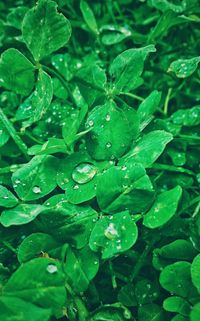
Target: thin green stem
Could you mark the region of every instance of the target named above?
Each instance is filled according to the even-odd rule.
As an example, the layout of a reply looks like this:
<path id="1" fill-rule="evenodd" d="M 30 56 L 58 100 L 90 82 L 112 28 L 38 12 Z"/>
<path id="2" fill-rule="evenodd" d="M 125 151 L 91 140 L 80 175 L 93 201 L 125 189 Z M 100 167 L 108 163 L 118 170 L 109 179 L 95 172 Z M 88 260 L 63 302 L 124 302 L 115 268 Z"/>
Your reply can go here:
<path id="1" fill-rule="evenodd" d="M 169 88 L 168 91 L 165 101 L 164 106 L 164 114 L 167 115 L 168 113 L 168 107 L 169 103 L 172 90 L 172 88 Z"/>
<path id="2" fill-rule="evenodd" d="M 29 158 L 27 152 L 28 148 L 25 143 L 24 143 L 11 122 L 7 117 L 3 111 L 1 107 L 0 110 L 0 119 L 10 135 L 18 147 L 20 151 L 24 154 L 27 160 L 29 160 Z"/>
<path id="3" fill-rule="evenodd" d="M 116 289 L 117 287 L 116 277 L 113 269 L 112 261 L 110 259 L 109 263 L 109 267 L 111 275 L 112 285 L 113 289 Z"/>
<path id="4" fill-rule="evenodd" d="M 132 98 L 140 101 L 145 101 L 143 100 L 145 99 L 140 96 L 130 93 L 121 92 L 120 94 L 123 95 L 128 96 Z"/>
<path id="5" fill-rule="evenodd" d="M 83 321 L 87 320 L 88 314 L 89 314 L 87 309 L 83 301 L 80 297 L 75 294 L 73 290 L 67 282 L 65 285 L 65 286 L 68 292 L 71 296 L 76 306 L 78 313 L 78 319 L 79 321 Z"/>
<path id="6" fill-rule="evenodd" d="M 152 165 L 151 168 L 154 169 L 160 170 L 164 170 L 172 172 L 176 172 L 183 173 L 194 176 L 196 175 L 191 171 L 182 167 L 178 167 L 170 165 L 156 163 Z"/>
<path id="7" fill-rule="evenodd" d="M 200 136 L 196 136 L 182 135 L 182 134 L 177 137 L 180 138 L 187 140 L 200 140 Z"/>
<path id="8" fill-rule="evenodd" d="M 149 243 L 145 246 L 144 250 L 136 263 L 134 267 L 133 271 L 130 276 L 130 281 L 132 282 L 138 275 L 143 265 L 145 260 L 149 253 L 152 248 L 152 247 L 155 242 L 155 240 L 153 240 L 153 241 Z"/>

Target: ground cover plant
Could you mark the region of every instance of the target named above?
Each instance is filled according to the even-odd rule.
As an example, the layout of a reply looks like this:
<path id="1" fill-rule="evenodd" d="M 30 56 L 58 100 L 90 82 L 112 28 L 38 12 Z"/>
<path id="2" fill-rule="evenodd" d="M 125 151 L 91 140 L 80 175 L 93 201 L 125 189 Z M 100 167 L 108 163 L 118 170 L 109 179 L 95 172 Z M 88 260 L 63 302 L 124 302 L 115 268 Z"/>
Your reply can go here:
<path id="1" fill-rule="evenodd" d="M 199 166 L 200 144 L 199 64 L 200 60 L 200 0 L 116 0 L 111 1 L 41 0 L 37 2 L 25 0 L 0 1 L 0 156 L 0 314 L 3 321 L 65 321 L 200 321 L 200 200 L 199 191 L 200 173 Z"/>

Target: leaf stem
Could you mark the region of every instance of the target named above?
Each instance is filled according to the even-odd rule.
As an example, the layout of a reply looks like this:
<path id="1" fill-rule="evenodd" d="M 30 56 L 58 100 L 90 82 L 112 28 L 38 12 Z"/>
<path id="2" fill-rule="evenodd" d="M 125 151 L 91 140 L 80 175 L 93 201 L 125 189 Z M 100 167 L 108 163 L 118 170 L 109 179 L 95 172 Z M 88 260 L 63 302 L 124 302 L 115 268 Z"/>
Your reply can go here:
<path id="1" fill-rule="evenodd" d="M 180 134 L 182 135 L 178 135 L 178 138 L 186 139 L 187 141 L 187 139 L 190 140 L 200 140 L 200 137 L 198 136 L 194 136 L 184 135 Z"/>
<path id="2" fill-rule="evenodd" d="M 78 316 L 79 316 L 78 320 L 81 321 L 85 321 L 87 319 L 88 315 L 89 314 L 87 309 L 83 301 L 80 297 L 76 295 L 71 287 L 67 282 L 65 285 L 65 286 L 67 290 L 71 296 L 75 304 L 78 311 Z"/>
<path id="3" fill-rule="evenodd" d="M 0 174 L 11 173 L 9 172 L 14 172 L 23 166 L 22 164 L 13 164 L 15 165 L 8 166 L 1 168 L 0 169 Z"/>
<path id="4" fill-rule="evenodd" d="M 168 113 L 168 107 L 171 94 L 172 90 L 172 88 L 169 88 L 168 91 L 165 101 L 164 106 L 164 114 L 167 115 Z"/>
<path id="5" fill-rule="evenodd" d="M 143 100 L 145 99 L 140 96 L 130 93 L 121 92 L 120 95 L 123 95 L 128 96 L 132 98 L 140 101 L 145 101 Z"/>
<path id="6" fill-rule="evenodd" d="M 11 122 L 7 117 L 3 111 L 1 107 L 0 110 L 0 119 L 4 125 L 10 135 L 15 142 L 19 149 L 25 156 L 28 161 L 29 159 L 27 152 L 28 148 L 24 142 L 22 140 L 18 134 L 16 130 Z"/>
<path id="7" fill-rule="evenodd" d="M 129 278 L 131 282 L 136 278 L 140 271 L 140 270 L 142 267 L 146 258 L 150 251 L 152 247 L 156 240 L 152 240 L 150 243 L 146 244 L 146 245 L 143 252 L 136 263 L 134 267 L 133 271 L 130 276 L 130 278 Z"/>
<path id="8" fill-rule="evenodd" d="M 163 170 L 174 172 L 184 173 L 192 176 L 195 176 L 195 174 L 191 171 L 182 167 L 178 167 L 170 165 L 156 163 L 151 166 L 152 169 Z"/>

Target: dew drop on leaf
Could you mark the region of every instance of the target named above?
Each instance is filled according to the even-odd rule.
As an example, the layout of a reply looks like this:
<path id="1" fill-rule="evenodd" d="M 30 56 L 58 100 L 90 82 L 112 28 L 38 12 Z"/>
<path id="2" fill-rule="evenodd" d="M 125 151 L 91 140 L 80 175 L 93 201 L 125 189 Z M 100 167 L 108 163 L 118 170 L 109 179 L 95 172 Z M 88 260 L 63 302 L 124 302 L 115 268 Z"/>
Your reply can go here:
<path id="1" fill-rule="evenodd" d="M 41 193 L 41 190 L 39 186 L 34 186 L 32 190 L 33 192 L 33 193 L 37 194 Z"/>
<path id="2" fill-rule="evenodd" d="M 97 172 L 97 168 L 92 164 L 88 163 L 82 163 L 75 167 L 75 168 L 72 173 L 72 177 L 75 182 L 80 184 L 84 184 L 92 180 L 94 176 L 95 176 Z"/>
<path id="3" fill-rule="evenodd" d="M 107 144 L 106 142 L 106 147 L 109 148 L 111 148 L 112 145 L 109 141 Z"/>
<path id="4" fill-rule="evenodd" d="M 48 272 L 52 274 L 57 272 L 57 266 L 53 264 L 49 264 L 46 269 L 47 271 Z"/>
<path id="5" fill-rule="evenodd" d="M 110 223 L 104 232 L 104 234 L 107 238 L 111 240 L 117 237 L 118 235 L 118 233 L 116 229 L 114 224 L 112 223 Z"/>

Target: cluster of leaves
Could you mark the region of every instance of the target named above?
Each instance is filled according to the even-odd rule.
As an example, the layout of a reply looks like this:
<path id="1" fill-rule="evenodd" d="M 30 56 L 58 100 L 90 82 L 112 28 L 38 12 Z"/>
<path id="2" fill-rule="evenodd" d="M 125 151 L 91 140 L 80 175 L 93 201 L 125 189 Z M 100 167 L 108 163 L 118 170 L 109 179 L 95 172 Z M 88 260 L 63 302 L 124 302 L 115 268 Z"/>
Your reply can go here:
<path id="1" fill-rule="evenodd" d="M 148 0 L 90 1 L 39 0 L 37 4 L 32 1 L 9 0 L 0 2 L 0 45 L 1 49 L 0 68 L 0 205 L 1 209 L 0 222 L 1 247 L 0 252 L 0 313 L 3 321 L 53 321 L 57 320 L 82 321 L 200 321 L 200 202 L 199 189 L 200 175 L 198 157 L 200 150 L 200 109 L 198 91 L 200 81 L 198 67 L 200 9 L 199 0 Z"/>

